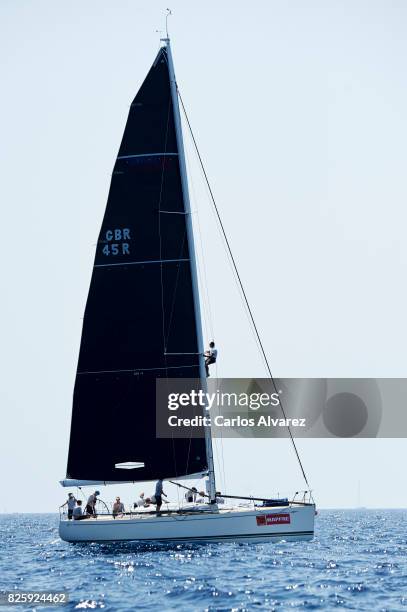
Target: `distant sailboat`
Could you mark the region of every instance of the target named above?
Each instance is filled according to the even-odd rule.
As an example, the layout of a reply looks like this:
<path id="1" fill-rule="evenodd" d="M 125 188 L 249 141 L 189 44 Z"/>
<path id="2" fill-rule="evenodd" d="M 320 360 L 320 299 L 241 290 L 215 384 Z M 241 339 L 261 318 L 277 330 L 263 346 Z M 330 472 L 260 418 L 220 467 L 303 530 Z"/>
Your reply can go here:
<path id="1" fill-rule="evenodd" d="M 196 508 L 181 509 L 156 515 L 149 513 L 129 513 L 120 518 L 99 514 L 96 519 L 77 521 L 62 516 L 59 528 L 61 538 L 67 541 L 179 541 L 312 539 L 314 531 L 315 504 L 303 501 L 264 505 L 260 507 L 218 506 L 210 428 L 202 430 L 202 438 L 166 439 L 156 437 L 156 378 L 197 378 L 206 386 L 200 309 L 194 244 L 177 88 L 169 39 L 165 38 L 151 69 L 132 104 L 113 173 L 108 201 L 98 241 L 91 283 L 85 312 L 74 394 L 67 474 L 62 486 L 79 486 L 155 480 L 159 478 L 178 480 L 188 477 L 207 477 L 207 503 Z"/>

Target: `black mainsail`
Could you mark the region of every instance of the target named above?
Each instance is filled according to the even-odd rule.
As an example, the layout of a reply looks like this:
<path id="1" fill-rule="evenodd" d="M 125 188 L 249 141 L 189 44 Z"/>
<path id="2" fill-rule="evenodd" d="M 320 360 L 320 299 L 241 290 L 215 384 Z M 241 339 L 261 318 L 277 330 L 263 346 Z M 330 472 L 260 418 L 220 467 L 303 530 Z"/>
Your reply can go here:
<path id="1" fill-rule="evenodd" d="M 67 473 L 67 479 L 106 481 L 132 481 L 174 477 L 203 472 L 208 468 L 204 438 L 178 439 L 156 439 L 156 377 L 200 378 L 198 334 L 194 301 L 190 241 L 188 235 L 169 74 L 167 49 L 163 46 L 131 106 L 119 152 L 114 168 L 107 205 L 98 241 L 90 288 L 85 311 L 74 393 Z M 126 471 L 115 466 L 129 462 L 141 463 L 143 467 Z"/>

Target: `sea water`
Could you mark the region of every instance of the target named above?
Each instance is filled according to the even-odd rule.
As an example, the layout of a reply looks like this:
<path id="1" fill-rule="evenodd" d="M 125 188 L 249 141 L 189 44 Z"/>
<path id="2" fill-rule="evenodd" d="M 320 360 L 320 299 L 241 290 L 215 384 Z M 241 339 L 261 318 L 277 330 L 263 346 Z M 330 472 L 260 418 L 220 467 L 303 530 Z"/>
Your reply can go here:
<path id="1" fill-rule="evenodd" d="M 330 609 L 407 611 L 407 510 L 344 510 L 340 511 L 321 511 L 316 518 L 316 536 L 312 542 L 250 544 L 244 543 L 144 545 L 140 548 L 133 544 L 67 544 L 58 537 L 58 516 L 41 514 L 0 515 L 0 590 L 45 591 L 68 591 L 69 601 L 61 610 L 101 609 L 118 611 L 133 610 L 245 610 Z M 23 605 L 15 605 L 14 610 L 34 609 Z"/>

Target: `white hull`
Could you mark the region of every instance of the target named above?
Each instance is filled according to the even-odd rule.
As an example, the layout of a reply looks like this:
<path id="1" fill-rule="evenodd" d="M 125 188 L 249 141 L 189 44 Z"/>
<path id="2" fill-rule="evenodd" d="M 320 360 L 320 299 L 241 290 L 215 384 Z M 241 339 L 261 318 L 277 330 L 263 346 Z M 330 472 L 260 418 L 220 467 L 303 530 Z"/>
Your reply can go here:
<path id="1" fill-rule="evenodd" d="M 60 521 L 59 532 L 62 539 L 69 542 L 122 542 L 126 541 L 149 542 L 172 542 L 183 541 L 192 542 L 229 541 L 238 542 L 249 541 L 254 542 L 275 541 L 312 540 L 314 533 L 315 505 L 293 507 L 292 506 L 255 509 L 230 508 L 212 512 L 173 514 L 158 516 L 147 514 L 113 519 L 112 517 L 101 516 L 79 521 L 64 519 Z"/>

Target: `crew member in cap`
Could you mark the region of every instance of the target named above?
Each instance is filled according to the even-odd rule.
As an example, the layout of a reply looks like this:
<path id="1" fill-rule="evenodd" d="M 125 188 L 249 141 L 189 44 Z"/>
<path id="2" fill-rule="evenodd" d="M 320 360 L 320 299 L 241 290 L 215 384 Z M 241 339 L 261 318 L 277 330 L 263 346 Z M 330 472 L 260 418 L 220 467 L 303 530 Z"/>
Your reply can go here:
<path id="1" fill-rule="evenodd" d="M 99 497 L 100 493 L 97 489 L 94 493 L 89 496 L 85 510 L 86 514 L 96 516 L 96 512 L 95 510 L 97 501 L 97 497 L 98 495 Z"/>

